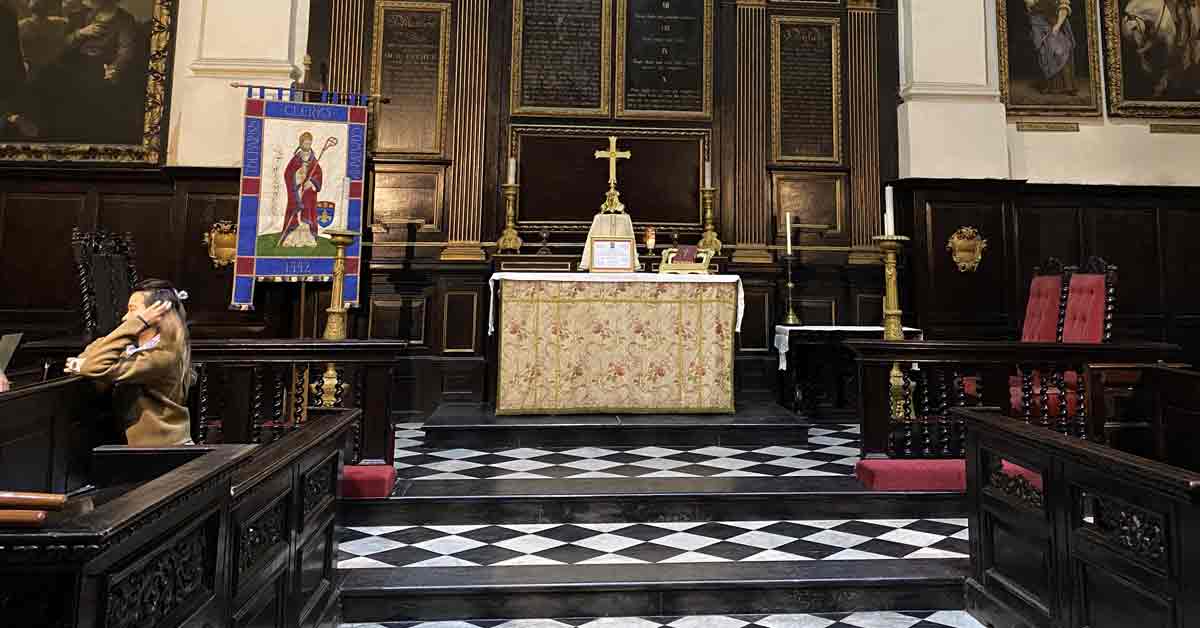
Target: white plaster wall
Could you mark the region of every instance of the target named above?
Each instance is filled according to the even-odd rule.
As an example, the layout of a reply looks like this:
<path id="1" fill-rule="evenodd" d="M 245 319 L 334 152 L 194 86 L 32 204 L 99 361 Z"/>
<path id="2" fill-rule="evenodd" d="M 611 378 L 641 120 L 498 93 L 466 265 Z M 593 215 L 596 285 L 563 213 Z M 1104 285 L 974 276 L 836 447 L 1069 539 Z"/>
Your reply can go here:
<path id="1" fill-rule="evenodd" d="M 229 87 L 234 82 L 273 86 L 287 86 L 300 74 L 306 47 L 309 15 L 308 0 L 185 0 L 179 5 L 171 105 L 167 164 L 171 166 L 216 167 L 235 167 L 241 164 L 241 146 L 242 106 L 246 91 Z"/>
<path id="2" fill-rule="evenodd" d="M 1048 183 L 1147 185 L 1200 185 L 1200 135 L 1150 134 L 1148 120 L 1096 118 L 1061 118 L 1054 121 L 1078 122 L 1080 132 L 1017 132 L 1018 118 L 1008 119 L 999 98 L 995 8 L 995 0 L 900 0 L 901 95 L 905 101 L 899 108 L 900 176 L 942 178 L 1008 178 Z"/>

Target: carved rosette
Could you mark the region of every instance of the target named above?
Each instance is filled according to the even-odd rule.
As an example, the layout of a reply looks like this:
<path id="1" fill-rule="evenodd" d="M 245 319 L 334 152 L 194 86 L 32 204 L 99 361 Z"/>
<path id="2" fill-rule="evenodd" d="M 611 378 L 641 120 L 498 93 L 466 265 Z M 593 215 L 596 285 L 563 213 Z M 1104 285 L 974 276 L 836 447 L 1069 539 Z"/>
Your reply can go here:
<path id="1" fill-rule="evenodd" d="M 267 511 L 245 525 L 239 532 L 237 551 L 238 574 L 241 575 L 258 563 L 265 553 L 277 544 L 283 542 L 287 529 L 287 500 L 281 499 Z"/>
<path id="2" fill-rule="evenodd" d="M 1044 509 L 1045 500 L 1043 491 L 1034 486 L 1027 478 L 1021 476 L 1005 474 L 1000 468 L 992 469 L 988 482 L 989 491 L 1000 495 L 1004 498 L 1024 506 L 1039 510 Z"/>
<path id="3" fill-rule="evenodd" d="M 303 496 L 303 514 L 307 517 L 319 506 L 325 496 L 333 494 L 334 471 L 336 460 L 331 460 L 322 463 L 308 472 L 304 477 Z"/>
<path id="4" fill-rule="evenodd" d="M 1113 498 L 1095 496 L 1096 511 L 1094 529 L 1109 542 L 1124 550 L 1132 553 L 1141 559 L 1154 563 L 1162 562 L 1166 555 L 1167 547 L 1166 526 L 1163 516 Z"/>
<path id="5" fill-rule="evenodd" d="M 198 597 L 209 594 L 211 585 L 205 575 L 209 571 L 205 563 L 209 548 L 208 525 L 201 525 L 172 542 L 137 568 L 109 583 L 106 601 L 105 624 L 106 628 L 146 628 L 156 625 Z"/>

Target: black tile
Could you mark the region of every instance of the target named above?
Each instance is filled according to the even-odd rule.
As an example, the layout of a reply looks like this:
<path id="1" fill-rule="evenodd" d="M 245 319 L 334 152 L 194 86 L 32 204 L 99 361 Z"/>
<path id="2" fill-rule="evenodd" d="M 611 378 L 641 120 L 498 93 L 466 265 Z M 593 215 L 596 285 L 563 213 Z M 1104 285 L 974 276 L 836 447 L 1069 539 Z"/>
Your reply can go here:
<path id="1" fill-rule="evenodd" d="M 344 543 L 360 539 L 369 537 L 370 535 L 344 527 L 338 527 L 338 543 Z"/>
<path id="2" fill-rule="evenodd" d="M 870 538 L 874 538 L 886 534 L 896 528 L 871 523 L 863 521 L 850 521 L 831 528 L 834 530 L 847 533 L 854 534 Z"/>
<path id="3" fill-rule="evenodd" d="M 902 558 L 918 550 L 919 548 L 909 545 L 878 539 L 872 539 L 855 546 L 851 549 L 896 558 Z"/>
<path id="4" fill-rule="evenodd" d="M 652 543 L 644 543 L 620 551 L 619 555 L 635 558 L 650 563 L 658 563 L 669 558 L 685 553 L 686 550 L 679 549 Z"/>
<path id="5" fill-rule="evenodd" d="M 395 549 L 377 553 L 368 556 L 368 558 L 399 567 L 406 566 L 441 556 L 442 555 L 415 547 L 401 547 Z"/>
<path id="6" fill-rule="evenodd" d="M 840 551 L 844 548 L 821 544 L 803 540 L 798 540 L 776 548 L 774 550 L 817 560 L 821 560 Z"/>
<path id="7" fill-rule="evenodd" d="M 966 555 L 970 555 L 970 543 L 966 540 L 948 538 L 932 545 L 931 548 L 945 551 L 954 552 Z"/>
<path id="8" fill-rule="evenodd" d="M 568 524 L 549 529 L 538 533 L 538 536 L 548 538 L 566 543 L 570 543 L 599 535 L 596 531 L 587 529 L 577 526 Z"/>
<path id="9" fill-rule="evenodd" d="M 965 527 L 929 520 L 920 520 L 904 527 L 908 529 L 945 536 L 951 536 L 962 531 Z"/>
<path id="10" fill-rule="evenodd" d="M 422 527 L 415 527 L 397 531 L 382 536 L 385 538 L 408 545 L 412 545 L 448 536 L 446 533 Z"/>
<path id="11" fill-rule="evenodd" d="M 606 553 L 580 546 L 572 545 L 564 545 L 532 554 L 534 555 L 567 564 L 574 564 L 600 556 Z M 621 555 L 625 555 L 623 551 Z"/>
<path id="12" fill-rule="evenodd" d="M 527 555 L 521 552 L 510 550 L 503 547 L 492 545 L 485 546 L 461 552 L 451 555 L 455 558 L 464 560 L 483 565 L 493 565 L 511 559 Z"/>
<path id="13" fill-rule="evenodd" d="M 820 532 L 823 528 L 805 525 L 798 523 L 786 521 L 781 521 L 759 529 L 759 531 L 798 539 L 802 539 L 813 534 Z"/>
<path id="14" fill-rule="evenodd" d="M 739 561 L 764 551 L 763 549 L 758 548 L 731 542 L 720 542 L 694 551 L 701 553 L 733 561 Z"/>
<path id="15" fill-rule="evenodd" d="M 687 532 L 701 536 L 718 539 L 725 540 L 744 534 L 749 531 L 747 529 L 716 522 L 712 523 L 706 523 L 698 527 L 687 530 Z"/>
<path id="16" fill-rule="evenodd" d="M 460 534 L 460 536 L 484 543 L 492 544 L 518 537 L 526 535 L 524 533 L 500 526 L 489 526 L 469 532 Z"/>
<path id="17" fill-rule="evenodd" d="M 615 534 L 626 537 L 643 541 L 649 541 L 661 538 L 675 533 L 675 531 L 663 528 L 641 524 L 619 529 Z"/>

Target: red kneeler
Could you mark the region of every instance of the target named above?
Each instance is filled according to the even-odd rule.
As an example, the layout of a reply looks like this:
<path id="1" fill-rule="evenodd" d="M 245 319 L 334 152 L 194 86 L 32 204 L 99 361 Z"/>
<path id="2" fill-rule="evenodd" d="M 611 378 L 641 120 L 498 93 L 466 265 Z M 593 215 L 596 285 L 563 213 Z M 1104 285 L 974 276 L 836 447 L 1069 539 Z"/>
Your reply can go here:
<path id="1" fill-rule="evenodd" d="M 394 467 L 386 465 L 344 465 L 341 481 L 341 493 L 343 498 L 381 498 L 390 496 L 394 486 L 397 474 Z"/>
<path id="2" fill-rule="evenodd" d="M 925 491 L 966 492 L 966 468 L 964 459 L 869 459 L 859 461 L 856 466 L 856 476 L 869 491 Z M 1002 470 L 1006 475 L 1023 477 L 1040 490 L 1042 486 L 1042 478 L 1038 473 L 1007 461 L 1002 461 Z"/>

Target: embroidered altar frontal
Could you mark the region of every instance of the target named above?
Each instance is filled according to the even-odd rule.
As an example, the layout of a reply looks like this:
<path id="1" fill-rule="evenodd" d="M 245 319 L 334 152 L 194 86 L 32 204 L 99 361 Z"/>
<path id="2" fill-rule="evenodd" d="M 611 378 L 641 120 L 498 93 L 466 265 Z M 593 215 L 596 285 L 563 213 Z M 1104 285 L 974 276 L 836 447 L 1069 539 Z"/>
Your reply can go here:
<path id="1" fill-rule="evenodd" d="M 578 414 L 604 412 L 647 413 L 733 413 L 733 343 L 738 321 L 740 285 L 734 278 L 682 281 L 677 280 L 649 281 L 643 274 L 635 281 L 612 280 L 598 281 L 596 276 L 561 275 L 552 280 L 501 279 L 500 350 L 497 395 L 497 414 Z"/>

